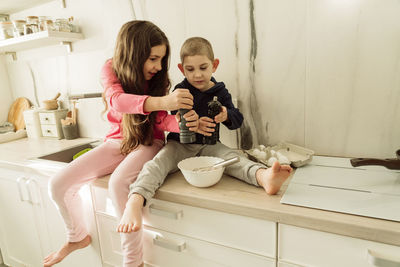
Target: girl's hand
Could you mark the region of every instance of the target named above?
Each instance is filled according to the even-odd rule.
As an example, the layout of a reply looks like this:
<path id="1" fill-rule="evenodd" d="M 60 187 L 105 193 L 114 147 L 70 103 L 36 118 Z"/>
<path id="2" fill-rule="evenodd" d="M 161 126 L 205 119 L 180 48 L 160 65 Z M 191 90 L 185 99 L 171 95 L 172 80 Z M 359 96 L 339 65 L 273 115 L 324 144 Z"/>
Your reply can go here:
<path id="1" fill-rule="evenodd" d="M 217 115 L 216 115 L 214 119 L 216 123 L 220 123 L 226 121 L 228 119 L 228 115 L 227 110 L 225 106 L 222 106 L 222 111 Z"/>
<path id="2" fill-rule="evenodd" d="M 205 116 L 206 117 L 201 117 L 199 120 L 199 124 L 197 132 L 206 136 L 211 136 L 215 129 L 216 124 L 214 123 L 213 119 L 210 118 Z"/>
<path id="3" fill-rule="evenodd" d="M 181 108 L 188 109 L 192 109 L 193 105 L 193 97 L 190 93 L 188 89 L 176 89 L 176 90 L 169 94 L 163 97 L 164 103 L 164 110 L 170 111 L 173 110 L 177 110 Z"/>

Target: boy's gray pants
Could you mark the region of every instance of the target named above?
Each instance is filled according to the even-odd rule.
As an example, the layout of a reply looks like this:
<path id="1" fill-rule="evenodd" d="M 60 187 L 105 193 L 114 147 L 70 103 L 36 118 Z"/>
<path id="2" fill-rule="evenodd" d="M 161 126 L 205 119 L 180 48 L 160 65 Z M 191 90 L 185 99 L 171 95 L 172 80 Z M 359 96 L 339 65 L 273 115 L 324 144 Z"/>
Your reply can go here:
<path id="1" fill-rule="evenodd" d="M 236 151 L 218 142 L 214 145 L 190 144 L 182 144 L 174 140 L 168 140 L 168 142 L 158 153 L 155 157 L 144 165 L 136 181 L 130 185 L 129 198 L 133 193 L 137 193 L 141 195 L 148 201 L 154 196 L 155 192 L 163 183 L 167 175 L 178 170 L 177 164 L 182 160 L 190 157 L 199 156 L 212 156 L 224 159 L 228 159 L 236 156 L 240 156 L 240 161 L 226 167 L 224 173 L 239 179 L 253 185 L 259 186 L 255 178 L 256 171 L 260 168 L 267 168 L 264 165 L 251 161 Z"/>

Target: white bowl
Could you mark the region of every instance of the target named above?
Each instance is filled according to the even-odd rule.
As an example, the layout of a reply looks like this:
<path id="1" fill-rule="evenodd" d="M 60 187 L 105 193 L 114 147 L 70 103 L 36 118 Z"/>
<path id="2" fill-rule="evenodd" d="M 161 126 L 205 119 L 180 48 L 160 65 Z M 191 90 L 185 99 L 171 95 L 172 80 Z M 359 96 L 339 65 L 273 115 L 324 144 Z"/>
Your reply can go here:
<path id="1" fill-rule="evenodd" d="M 220 180 L 225 169 L 225 167 L 220 167 L 216 169 L 208 171 L 193 171 L 194 168 L 208 167 L 213 165 L 219 162 L 223 161 L 223 159 L 217 157 L 202 156 L 198 157 L 191 157 L 183 160 L 178 163 L 178 167 L 181 171 L 187 182 L 192 185 L 198 187 L 207 187 L 211 186 L 215 184 Z"/>

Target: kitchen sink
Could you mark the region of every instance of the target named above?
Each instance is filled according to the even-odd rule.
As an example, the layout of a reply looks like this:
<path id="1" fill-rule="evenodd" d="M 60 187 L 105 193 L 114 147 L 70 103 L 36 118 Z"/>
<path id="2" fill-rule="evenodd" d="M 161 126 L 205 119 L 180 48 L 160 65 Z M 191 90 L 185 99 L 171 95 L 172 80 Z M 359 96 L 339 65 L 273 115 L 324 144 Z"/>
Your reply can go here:
<path id="1" fill-rule="evenodd" d="M 60 162 L 68 163 L 72 161 L 74 155 L 83 150 L 96 147 L 99 143 L 100 142 L 91 142 L 93 143 L 88 143 L 77 146 L 72 147 L 53 153 L 41 156 L 36 158 L 37 159 L 42 160 L 46 160 Z"/>

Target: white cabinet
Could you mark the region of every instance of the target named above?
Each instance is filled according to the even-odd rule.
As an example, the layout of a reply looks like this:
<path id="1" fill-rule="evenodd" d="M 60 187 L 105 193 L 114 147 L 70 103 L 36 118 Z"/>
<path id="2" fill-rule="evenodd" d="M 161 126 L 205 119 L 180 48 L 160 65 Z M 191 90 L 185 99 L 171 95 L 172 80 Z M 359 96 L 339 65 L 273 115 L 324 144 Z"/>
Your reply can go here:
<path id="1" fill-rule="evenodd" d="M 378 266 L 383 267 L 387 266 L 396 267 L 400 266 L 400 247 L 339 235 L 282 224 L 279 224 L 278 244 L 278 258 L 279 262 L 278 266 L 315 266 L 334 267 L 338 266 L 345 267 L 353 267 Z"/>
<path id="2" fill-rule="evenodd" d="M 23 173 L 4 169 L 1 169 L 0 178 L 0 210 L 1 218 L 0 223 L 1 237 L 1 250 L 5 264 L 17 267 L 30 266 L 40 266 L 42 262 L 43 256 L 41 248 L 43 244 L 39 234 L 41 222 L 43 218 L 40 214 L 40 201 L 35 193 L 31 194 L 37 190 L 36 181 L 28 179 Z"/>
<path id="3" fill-rule="evenodd" d="M 172 266 L 176 267 L 197 266 L 276 266 L 276 223 L 242 216 L 204 209 L 153 199 L 148 204 L 143 210 L 144 222 L 144 257 L 145 263 L 151 266 Z M 103 262 L 110 266 L 121 266 L 122 258 L 119 235 L 115 230 L 118 222 L 114 214 L 111 202 L 107 195 L 107 190 L 103 188 L 92 186 L 92 193 L 94 198 L 95 210 L 98 226 Z"/>
<path id="4" fill-rule="evenodd" d="M 66 233 L 63 221 L 55 206 L 48 196 L 48 177 L 40 175 L 24 170 L 18 171 L 1 167 L 0 172 L 0 212 L 1 216 L 0 225 L 0 247 L 3 258 L 5 264 L 15 267 L 36 267 L 43 266 L 42 262 L 44 257 L 50 253 L 59 249 L 66 242 Z M 96 233 L 97 233 L 94 221 L 90 221 L 91 208 L 87 213 L 89 218 L 88 224 L 94 243 L 86 248 L 73 253 L 57 266 L 64 267 L 76 266 L 77 267 L 96 266 L 101 266 L 101 262 L 98 247 Z M 90 202 L 85 206 L 87 210 L 91 206 Z M 87 188 L 87 195 L 90 195 Z M 91 201 L 89 196 L 87 201 Z"/>

